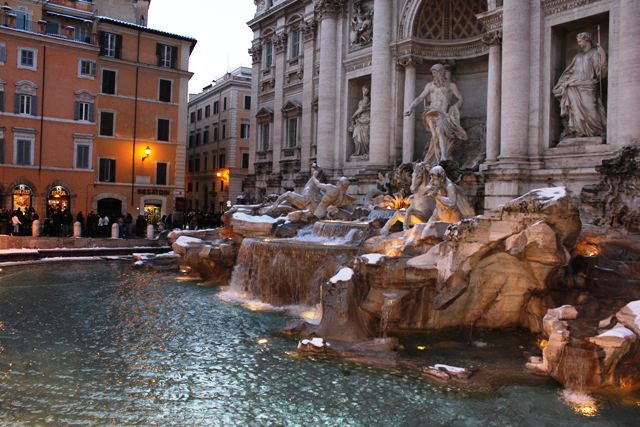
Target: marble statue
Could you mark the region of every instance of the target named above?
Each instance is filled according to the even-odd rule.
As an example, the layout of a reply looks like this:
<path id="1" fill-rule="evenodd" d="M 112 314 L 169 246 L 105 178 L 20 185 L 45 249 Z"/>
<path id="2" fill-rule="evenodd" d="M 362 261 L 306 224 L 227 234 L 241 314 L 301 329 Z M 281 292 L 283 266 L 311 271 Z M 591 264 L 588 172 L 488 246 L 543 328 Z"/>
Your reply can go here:
<path id="1" fill-rule="evenodd" d="M 388 235 L 392 226 L 400 220 L 403 224 L 403 229 L 407 230 L 412 226 L 421 223 L 427 222 L 433 213 L 435 207 L 434 198 L 426 194 L 424 191 L 427 185 L 428 168 L 424 162 L 418 162 L 414 168 L 411 184 L 411 191 L 413 194 L 413 198 L 409 206 L 406 211 L 398 210 L 387 222 L 380 232 L 381 235 Z"/>
<path id="2" fill-rule="evenodd" d="M 348 129 L 352 134 L 354 146 L 354 152 L 352 156 L 368 156 L 370 136 L 370 109 L 371 105 L 368 86 L 364 85 L 362 87 L 362 97 L 358 103 L 358 107 L 351 117 L 351 125 Z"/>
<path id="3" fill-rule="evenodd" d="M 317 168 L 313 168 L 311 177 L 307 182 L 304 187 L 302 194 L 291 191 L 286 192 L 279 196 L 270 208 L 273 210 L 283 203 L 285 203 L 297 209 L 307 209 L 314 212 L 321 201 L 322 197 L 317 182 L 319 184 L 318 177 L 322 171 Z"/>
<path id="4" fill-rule="evenodd" d="M 362 7 L 363 6 L 356 6 L 351 23 L 350 38 L 351 45 L 364 45 L 369 43 L 372 41 L 373 31 L 372 19 L 373 11 Z"/>
<path id="5" fill-rule="evenodd" d="M 433 81 L 428 83 L 422 92 L 410 105 L 404 115 L 410 116 L 419 103 L 423 101 L 425 110 L 422 117 L 425 127 L 431 134 L 430 145 L 423 161 L 429 164 L 437 164 L 442 161 L 448 160 L 452 146 L 455 140 L 468 140 L 467 132 L 460 126 L 460 109 L 463 103 L 463 98 L 457 86 L 447 78 L 445 67 L 441 64 L 436 64 L 431 67 Z M 455 96 L 456 102 L 451 104 Z"/>
<path id="6" fill-rule="evenodd" d="M 591 34 L 587 32 L 582 32 L 577 35 L 577 42 L 582 51 L 575 55 L 569 66 L 563 72 L 553 90 L 554 96 L 559 100 L 564 128 L 560 138 L 571 137 L 585 137 L 604 136 L 606 129 L 606 114 L 602 100 L 601 86 L 602 80 L 607 75 L 607 58 L 604 50 L 601 46 L 593 47 Z"/>
<path id="7" fill-rule="evenodd" d="M 341 177 L 338 181 L 337 185 L 320 183 L 315 176 L 312 176 L 310 181 L 312 181 L 314 186 L 322 192 L 322 197 L 319 203 L 313 212 L 316 217 L 320 219 L 324 219 L 328 213 L 335 211 L 340 207 L 351 203 L 353 199 L 349 196 L 346 193 L 350 183 L 349 179 L 345 177 Z"/>
<path id="8" fill-rule="evenodd" d="M 427 222 L 442 221 L 450 223 L 455 223 L 461 220 L 475 215 L 474 210 L 468 202 L 462 189 L 448 178 L 444 169 L 440 166 L 434 166 L 430 172 L 430 181 L 428 186 L 424 188 L 424 193 L 435 200 L 435 207 L 431 216 Z"/>

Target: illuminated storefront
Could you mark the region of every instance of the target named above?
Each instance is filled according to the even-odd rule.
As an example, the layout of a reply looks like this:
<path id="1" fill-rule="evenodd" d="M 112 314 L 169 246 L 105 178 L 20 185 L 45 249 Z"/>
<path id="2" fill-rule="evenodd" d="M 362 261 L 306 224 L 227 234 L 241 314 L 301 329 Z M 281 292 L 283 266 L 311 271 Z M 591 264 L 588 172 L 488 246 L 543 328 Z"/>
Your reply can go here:
<path id="1" fill-rule="evenodd" d="M 50 191 L 48 195 L 47 202 L 47 208 L 49 213 L 56 211 L 62 212 L 66 209 L 70 209 L 70 195 L 69 191 L 65 187 L 59 186 L 54 186 Z"/>
<path id="2" fill-rule="evenodd" d="M 22 184 L 16 186 L 13 190 L 12 201 L 12 209 L 15 210 L 20 209 L 24 212 L 32 206 L 32 190 L 29 186 Z"/>

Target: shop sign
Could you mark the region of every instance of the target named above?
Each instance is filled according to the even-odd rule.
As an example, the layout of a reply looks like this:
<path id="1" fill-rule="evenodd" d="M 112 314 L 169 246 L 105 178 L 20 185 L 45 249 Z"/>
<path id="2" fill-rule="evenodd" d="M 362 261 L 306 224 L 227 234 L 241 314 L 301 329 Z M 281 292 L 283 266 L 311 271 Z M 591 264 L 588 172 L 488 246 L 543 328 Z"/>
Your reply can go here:
<path id="1" fill-rule="evenodd" d="M 31 195 L 32 193 L 32 191 L 28 186 L 24 185 L 20 185 L 16 187 L 15 186 L 13 193 L 15 195 Z"/>
<path id="2" fill-rule="evenodd" d="M 157 189 L 145 189 L 142 188 L 138 189 L 138 194 L 141 195 L 156 195 L 167 196 L 171 193 L 170 192 L 169 190 Z"/>

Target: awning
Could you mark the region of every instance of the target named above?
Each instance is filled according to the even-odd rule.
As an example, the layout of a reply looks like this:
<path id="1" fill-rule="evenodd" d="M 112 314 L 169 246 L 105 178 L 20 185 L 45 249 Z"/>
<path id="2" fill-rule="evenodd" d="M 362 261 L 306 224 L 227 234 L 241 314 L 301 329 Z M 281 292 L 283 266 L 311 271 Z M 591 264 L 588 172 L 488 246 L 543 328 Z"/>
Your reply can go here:
<path id="1" fill-rule="evenodd" d="M 93 22 L 90 20 L 88 20 L 84 18 L 71 15 L 64 14 L 50 11 L 46 11 L 47 16 L 48 15 L 55 16 L 68 19 L 76 20 L 87 24 L 91 24 Z"/>

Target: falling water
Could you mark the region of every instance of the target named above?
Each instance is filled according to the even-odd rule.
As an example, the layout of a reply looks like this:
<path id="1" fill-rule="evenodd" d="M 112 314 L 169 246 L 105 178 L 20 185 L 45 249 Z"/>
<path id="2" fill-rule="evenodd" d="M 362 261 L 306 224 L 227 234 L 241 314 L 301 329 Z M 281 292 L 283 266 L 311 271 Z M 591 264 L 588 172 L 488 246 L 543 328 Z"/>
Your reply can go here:
<path id="1" fill-rule="evenodd" d="M 383 292 L 384 301 L 381 308 L 381 318 L 380 322 L 381 334 L 381 338 L 385 339 L 388 338 L 389 317 L 393 308 L 400 299 L 404 296 L 406 292 Z"/>

